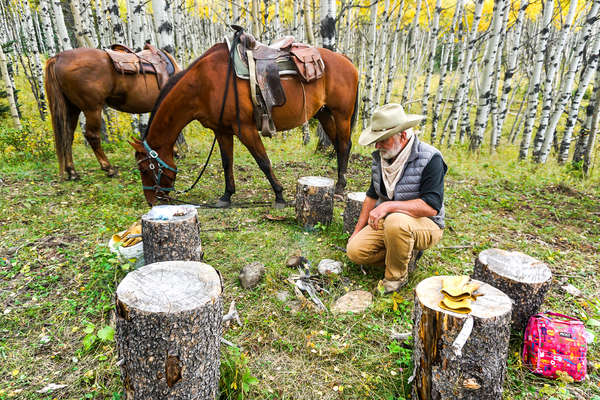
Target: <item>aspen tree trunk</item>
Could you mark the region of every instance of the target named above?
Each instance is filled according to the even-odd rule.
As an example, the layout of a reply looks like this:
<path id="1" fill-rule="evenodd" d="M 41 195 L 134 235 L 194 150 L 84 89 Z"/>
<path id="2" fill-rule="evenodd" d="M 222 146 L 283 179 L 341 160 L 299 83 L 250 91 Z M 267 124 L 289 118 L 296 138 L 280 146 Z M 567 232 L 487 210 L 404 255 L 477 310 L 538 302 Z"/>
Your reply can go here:
<path id="1" fill-rule="evenodd" d="M 399 45 L 399 40 L 402 16 L 403 10 L 404 0 L 401 1 L 396 19 L 396 25 L 394 31 L 392 43 L 390 51 L 388 52 L 389 56 L 388 63 L 388 73 L 386 85 L 386 90 L 384 100 L 384 105 L 390 102 L 394 79 L 396 74 L 398 61 L 397 60 L 397 53 Z"/>
<path id="2" fill-rule="evenodd" d="M 60 0 L 50 0 L 52 3 L 55 24 L 57 29 L 58 40 L 59 46 L 59 50 L 62 51 L 72 49 L 72 46 L 64 20 L 64 17 L 62 9 Z"/>
<path id="3" fill-rule="evenodd" d="M 57 53 L 56 49 L 54 32 L 53 31 L 52 16 L 51 7 L 48 0 L 40 0 L 39 4 L 39 8 L 42 18 L 43 30 L 45 34 L 45 44 L 47 51 L 49 55 L 53 55 Z"/>
<path id="4" fill-rule="evenodd" d="M 109 14 L 112 27 L 112 36 L 115 42 L 123 44 L 126 43 L 126 39 L 124 26 L 120 16 L 118 0 L 104 0 L 108 9 Z"/>
<path id="5" fill-rule="evenodd" d="M 282 34 L 282 33 L 280 17 L 280 10 L 279 5 L 280 1 L 278 0 L 274 0 L 274 8 L 273 27 L 273 31 L 274 39 L 276 39 L 283 35 Z M 335 12 L 334 15 L 335 17 Z"/>
<path id="6" fill-rule="evenodd" d="M 173 27 L 174 39 L 172 43 L 174 47 L 175 57 L 181 65 L 187 65 L 184 61 L 187 57 L 188 50 L 191 50 L 191 45 L 189 41 L 186 41 L 186 36 L 185 32 L 186 20 L 190 19 L 189 13 L 187 18 L 184 13 L 185 2 L 175 2 L 174 7 L 172 7 L 173 21 Z M 182 138 L 183 134 L 178 137 Z"/>
<path id="7" fill-rule="evenodd" d="M 301 19 L 299 15 L 301 7 L 300 8 L 298 4 L 299 0 L 292 0 L 292 18 L 291 35 L 297 38 L 298 41 L 298 20 L 302 20 Z"/>
<path id="8" fill-rule="evenodd" d="M 369 38 L 369 46 L 366 64 L 365 85 L 363 97 L 363 105 L 362 118 L 363 130 L 369 122 L 374 106 L 373 107 L 374 83 L 375 74 L 374 66 L 376 42 L 377 9 L 377 3 L 375 0 L 370 7 L 370 22 L 368 38 Z"/>
<path id="9" fill-rule="evenodd" d="M 305 36 L 307 43 L 311 45 L 315 45 L 315 41 L 313 31 L 313 24 L 310 9 L 310 0 L 304 0 L 303 8 L 304 12 L 304 22 Z"/>
<path id="10" fill-rule="evenodd" d="M 410 100 L 410 90 L 412 85 L 413 73 L 416 66 L 415 64 L 416 54 L 416 35 L 418 26 L 418 22 L 421 6 L 422 0 L 416 0 L 415 10 L 415 14 L 410 31 L 409 36 L 410 43 L 408 51 L 409 55 L 409 63 L 403 89 L 401 100 L 402 104 L 404 104 Z"/>
<path id="11" fill-rule="evenodd" d="M 89 35 L 96 49 L 100 45 L 98 40 L 99 36 L 96 30 L 95 17 L 93 9 L 93 3 L 89 2 L 85 2 L 85 6 L 83 8 L 84 15 L 82 16 L 82 20 L 85 28 L 85 32 Z"/>
<path id="12" fill-rule="evenodd" d="M 528 106 L 525 117 L 523 132 L 523 136 L 520 148 L 519 159 L 523 160 L 527 157 L 529 150 L 533 125 L 537 114 L 538 96 L 542 69 L 544 61 L 544 52 L 546 48 L 549 34 L 549 24 L 550 26 L 554 5 L 554 0 L 547 0 L 544 4 L 544 8 L 542 20 L 542 25 L 539 34 L 539 40 L 536 46 L 536 51 L 532 76 L 529 83 L 528 98 Z"/>
<path id="13" fill-rule="evenodd" d="M 131 18 L 129 23 L 129 27 L 131 31 L 131 46 L 133 50 L 137 52 L 142 50 L 143 44 L 143 22 L 144 8 L 145 2 L 142 0 L 128 0 L 128 8 L 131 13 Z"/>
<path id="14" fill-rule="evenodd" d="M 595 146 L 595 140 L 598 127 L 598 123 L 600 114 L 600 96 L 598 93 L 599 86 L 596 86 L 595 91 L 595 100 L 593 104 L 593 108 L 591 126 L 589 136 L 585 148 L 584 153 L 583 168 L 584 174 L 588 175 L 591 169 L 593 161 L 592 156 L 593 150 Z M 596 83 L 600 83 L 600 79 L 596 79 Z"/>
<path id="15" fill-rule="evenodd" d="M 441 58 L 440 75 L 432 117 L 432 125 L 431 142 L 434 143 L 437 135 L 437 128 L 438 122 L 441 117 L 441 106 L 443 99 L 443 91 L 448 71 L 450 70 L 452 60 L 451 56 L 454 45 L 455 30 L 460 22 L 460 17 L 463 7 L 463 0 L 457 0 L 453 17 L 445 47 L 446 53 Z M 440 136 L 440 140 L 444 137 L 444 131 Z"/>
<path id="16" fill-rule="evenodd" d="M 520 5 L 516 20 L 513 25 L 514 37 L 507 45 L 511 48 L 508 57 L 507 65 L 505 70 L 502 94 L 499 105 L 499 113 L 494 140 L 491 141 L 492 151 L 496 149 L 504 124 L 508 108 L 508 96 L 512 90 L 513 77 L 517 69 L 517 62 L 520 51 L 520 46 L 523 29 L 523 22 L 525 18 L 525 11 L 529 5 L 529 0 L 523 0 Z"/>
<path id="17" fill-rule="evenodd" d="M 0 47 L 0 72 L 1 72 L 3 81 L 4 81 L 12 119 L 16 129 L 21 130 L 22 128 L 17 107 L 12 85 L 11 79 L 9 75 L 7 58 L 3 50 L 1 45 Z"/>
<path id="18" fill-rule="evenodd" d="M 158 46 L 163 49 L 172 54 L 175 54 L 174 38 L 173 25 L 170 20 L 169 15 L 170 17 L 171 0 L 152 0 L 152 4 L 154 15 L 154 23 L 155 23 L 158 40 Z"/>
<path id="19" fill-rule="evenodd" d="M 336 43 L 336 20 L 335 22 L 336 14 L 336 4 L 335 0 L 321 0 L 321 14 L 320 31 L 323 43 L 323 47 L 333 51 L 335 51 Z"/>
<path id="20" fill-rule="evenodd" d="M 573 130 L 577 122 L 577 118 L 582 100 L 587 88 L 598 68 L 598 60 L 600 48 L 600 36 L 597 35 L 593 42 L 590 51 L 591 56 L 588 57 L 588 63 L 584 67 L 577 89 L 572 101 L 565 126 L 565 130 L 562 143 L 561 142 L 559 161 L 564 162 L 568 156 L 571 140 Z M 540 162 L 545 162 L 549 153 L 552 142 L 552 137 L 545 141 L 541 151 Z"/>
<path id="21" fill-rule="evenodd" d="M 87 33 L 82 21 L 82 15 L 84 12 L 81 7 L 79 0 L 70 0 L 70 2 L 73 18 L 75 31 L 75 35 L 78 43 L 78 47 L 86 47 L 95 48 L 94 44 L 92 40 Z"/>
<path id="22" fill-rule="evenodd" d="M 42 35 L 39 23 L 39 16 L 37 11 L 33 9 L 32 14 L 32 19 L 34 26 L 34 27 L 36 34 L 38 48 L 39 52 L 43 54 L 47 52 L 46 46 L 44 42 L 44 39 Z"/>
<path id="23" fill-rule="evenodd" d="M 449 148 L 454 142 L 457 133 L 458 121 L 462 114 L 462 112 L 466 112 L 468 117 L 468 93 L 470 72 L 477 33 L 483 7 L 483 0 L 476 0 L 472 25 L 466 40 L 465 38 L 466 50 L 463 46 L 464 56 L 464 61 L 460 66 L 460 82 L 454 100 L 453 107 L 451 113 L 451 124 L 448 139 Z M 462 109 L 465 105 L 465 110 Z"/>
<path id="24" fill-rule="evenodd" d="M 260 34 L 259 25 L 259 1 L 261 0 L 249 0 L 251 1 L 252 11 L 252 34 L 257 38 L 259 38 Z"/>
<path id="25" fill-rule="evenodd" d="M 34 94 L 36 98 L 39 112 L 42 120 L 45 120 L 46 108 L 46 102 L 44 86 L 43 65 L 39 52 L 38 44 L 36 40 L 35 30 L 31 11 L 28 0 L 22 0 L 22 9 L 25 22 L 25 27 L 27 34 L 25 40 L 26 40 L 25 44 L 28 51 L 26 55 L 29 59 L 33 58 L 31 69 L 32 77 L 35 82 L 34 87 Z"/>
<path id="26" fill-rule="evenodd" d="M 429 42 L 429 46 L 427 54 L 427 66 L 425 82 L 423 88 L 422 113 L 424 115 L 428 115 L 428 111 L 429 91 L 431 79 L 435 62 L 435 56 L 438 42 L 439 24 L 440 15 L 442 10 L 442 0 L 436 0 L 433 21 L 431 29 L 431 36 Z"/>
<path id="27" fill-rule="evenodd" d="M 490 114 L 490 110 L 492 93 L 492 82 L 495 74 L 497 53 L 500 41 L 500 35 L 504 18 L 504 13 L 508 12 L 507 0 L 496 0 L 494 4 L 493 26 L 487 44 L 486 52 L 483 62 L 483 68 L 480 89 L 479 103 L 476 115 L 475 129 L 471 137 L 470 150 L 474 151 L 479 149 L 483 140 Z M 466 113 L 468 115 L 468 106 Z"/>
<path id="28" fill-rule="evenodd" d="M 555 48 L 551 53 L 550 64 L 546 69 L 546 78 L 544 84 L 543 97 L 543 104 L 539 121 L 538 129 L 534 139 L 533 160 L 537 163 L 545 162 L 544 150 L 542 148 L 550 147 L 548 143 L 554 136 L 554 132 L 550 133 L 546 129 L 548 125 L 553 97 L 552 90 L 555 82 L 558 82 L 557 74 L 559 70 L 559 64 L 563 56 L 563 50 L 567 36 L 571 33 L 571 28 L 577 7 L 577 1 L 571 1 L 568 13 L 559 35 L 558 41 Z"/>
<path id="29" fill-rule="evenodd" d="M 586 119 L 580 130 L 579 136 L 574 151 L 572 161 L 574 167 L 577 168 L 579 163 L 582 161 L 589 137 L 589 134 L 592 128 L 592 122 L 594 117 L 595 107 L 594 107 L 600 94 L 600 72 L 597 69 L 593 93 L 589 103 L 586 108 Z"/>
<path id="30" fill-rule="evenodd" d="M 554 108 L 547 130 L 550 134 L 555 135 L 557 125 L 567 103 L 571 98 L 575 76 L 584 53 L 585 46 L 590 40 L 598 35 L 598 27 L 594 23 L 600 7 L 600 0 L 595 0 L 586 19 L 584 28 L 582 29 L 583 33 L 573 52 L 574 53 L 566 77 L 562 80 L 565 82 L 564 87 Z M 567 159 L 571 142 L 571 134 L 572 130 L 565 129 L 558 156 L 559 163 L 564 163 Z"/>
<path id="31" fill-rule="evenodd" d="M 383 85 L 383 76 L 386 64 L 387 54 L 389 50 L 385 51 L 388 43 L 387 35 L 389 28 L 389 14 L 390 2 L 389 0 L 385 0 L 384 5 L 384 10 L 380 20 L 382 20 L 379 38 L 379 60 L 377 61 L 376 84 L 374 85 L 375 89 L 375 93 L 373 98 L 374 106 L 376 107 L 380 105 L 380 95 Z"/>

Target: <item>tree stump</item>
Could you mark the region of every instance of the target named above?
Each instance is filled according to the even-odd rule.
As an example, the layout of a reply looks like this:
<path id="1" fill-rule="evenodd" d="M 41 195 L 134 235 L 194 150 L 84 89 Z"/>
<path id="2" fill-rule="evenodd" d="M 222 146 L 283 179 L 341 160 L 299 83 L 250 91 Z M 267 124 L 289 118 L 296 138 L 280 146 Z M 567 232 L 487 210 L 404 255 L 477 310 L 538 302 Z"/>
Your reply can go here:
<path id="1" fill-rule="evenodd" d="M 481 252 L 475 262 L 472 278 L 483 281 L 499 289 L 509 296 L 513 300 L 512 328 L 518 331 L 523 331 L 528 321 L 529 317 L 537 313 L 551 285 L 552 274 L 547 265 L 536 259 L 520 252 L 514 252 L 497 249 L 488 249 Z"/>
<path id="2" fill-rule="evenodd" d="M 470 314 L 459 314 L 439 308 L 439 304 L 443 297 L 441 292 L 443 276 L 433 276 L 420 282 L 415 290 L 415 301 L 413 325 L 414 349 L 413 353 L 414 371 L 413 399 L 427 400 L 432 399 L 463 399 L 482 400 L 502 398 L 502 387 L 506 372 L 506 364 L 510 331 L 511 300 L 499 290 L 487 284 L 482 284 L 477 293 L 482 295 L 472 302 L 472 310 Z M 458 355 L 452 346 L 464 325 L 472 317 L 472 331 Z"/>
<path id="3" fill-rule="evenodd" d="M 122 360 L 121 373 L 127 400 L 198 399 L 217 399 L 219 379 L 221 326 L 223 317 L 222 288 L 220 276 L 215 269 L 205 263 L 185 261 L 169 261 L 147 265 L 128 274 L 118 286 L 116 294 L 116 340 L 119 356 Z"/>
<path id="4" fill-rule="evenodd" d="M 323 225 L 327 225 L 331 223 L 333 216 L 334 181 L 329 178 L 310 176 L 298 179 L 295 204 L 296 216 L 298 223 L 306 229 L 313 229 L 318 222 Z"/>
<path id="5" fill-rule="evenodd" d="M 184 260 L 189 261 L 203 261 L 203 254 L 199 232 L 196 208 L 190 205 L 182 205 L 176 206 L 168 205 L 154 206 L 148 213 L 142 216 L 142 229 L 144 257 L 146 264 L 164 261 Z"/>
<path id="6" fill-rule="evenodd" d="M 366 193 L 362 192 L 352 192 L 347 194 L 346 204 L 343 217 L 343 221 L 344 231 L 347 233 L 352 233 L 358 221 L 359 216 L 362 209 L 363 203 L 366 197 Z"/>

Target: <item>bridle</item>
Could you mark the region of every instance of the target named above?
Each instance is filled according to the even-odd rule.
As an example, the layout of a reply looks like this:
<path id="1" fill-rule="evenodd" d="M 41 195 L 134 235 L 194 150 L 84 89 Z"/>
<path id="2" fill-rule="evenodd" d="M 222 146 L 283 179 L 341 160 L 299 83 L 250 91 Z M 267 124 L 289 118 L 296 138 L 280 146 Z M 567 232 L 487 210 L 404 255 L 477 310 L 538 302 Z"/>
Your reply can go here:
<path id="1" fill-rule="evenodd" d="M 165 168 L 177 174 L 178 170 L 170 166 L 160 158 L 155 150 L 151 149 L 145 139 L 142 143 L 147 153 L 147 157 L 137 162 L 138 166 L 145 161 L 149 161 L 148 167 L 153 176 L 154 176 L 155 184 L 154 186 L 143 186 L 143 190 L 154 190 L 157 195 L 159 191 L 160 192 L 166 192 L 175 191 L 174 187 L 164 187 L 160 186 L 160 182 Z M 174 184 L 175 178 L 172 178 Z M 165 176 L 170 177 L 165 174 Z"/>

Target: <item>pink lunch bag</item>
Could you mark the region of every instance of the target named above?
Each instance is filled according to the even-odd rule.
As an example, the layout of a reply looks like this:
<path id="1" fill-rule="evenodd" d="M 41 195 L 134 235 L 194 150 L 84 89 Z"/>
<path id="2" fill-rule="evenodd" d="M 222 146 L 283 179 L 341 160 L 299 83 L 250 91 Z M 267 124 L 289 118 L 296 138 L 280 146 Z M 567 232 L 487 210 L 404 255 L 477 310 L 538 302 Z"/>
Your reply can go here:
<path id="1" fill-rule="evenodd" d="M 522 356 L 524 363 L 533 372 L 549 378 L 557 378 L 556 371 L 564 371 L 576 381 L 585 379 L 587 363 L 586 359 L 587 345 L 584 326 L 582 322 L 574 318 L 562 314 L 547 312 L 530 316 L 525 332 L 524 344 Z"/>

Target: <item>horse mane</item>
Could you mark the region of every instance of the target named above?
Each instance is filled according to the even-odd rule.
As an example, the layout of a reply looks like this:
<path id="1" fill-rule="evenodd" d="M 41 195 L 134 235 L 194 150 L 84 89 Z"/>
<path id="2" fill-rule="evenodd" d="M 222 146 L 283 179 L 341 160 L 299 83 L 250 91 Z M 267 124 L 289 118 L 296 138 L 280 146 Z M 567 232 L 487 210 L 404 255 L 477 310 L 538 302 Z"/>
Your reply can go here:
<path id="1" fill-rule="evenodd" d="M 209 49 L 194 61 L 185 69 L 172 75 L 160 91 L 157 99 L 151 112 L 146 130 L 145 131 L 142 136 L 142 140 L 145 140 L 147 136 L 149 128 L 151 125 L 154 116 L 160 105 L 164 99 L 177 83 L 182 79 L 184 75 L 188 72 L 200 61 L 207 56 L 218 50 L 225 43 L 217 43 Z"/>

